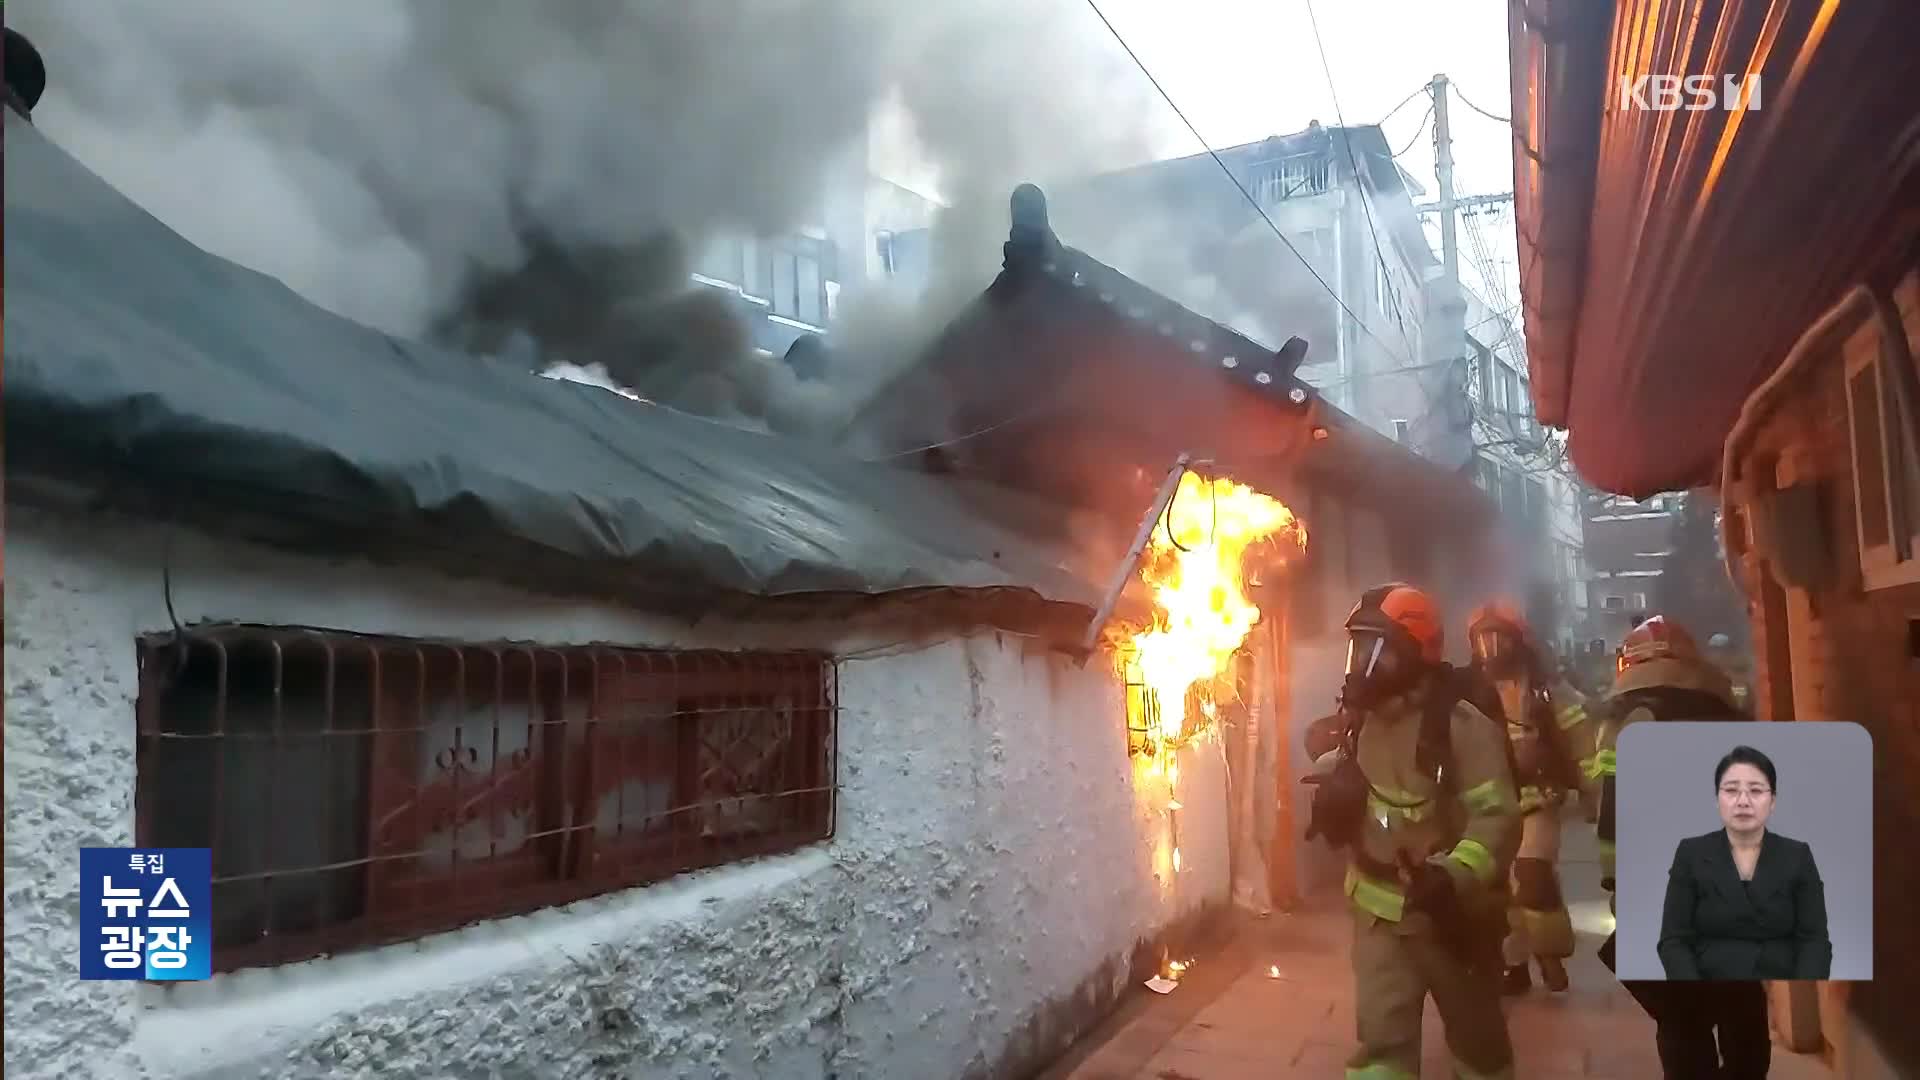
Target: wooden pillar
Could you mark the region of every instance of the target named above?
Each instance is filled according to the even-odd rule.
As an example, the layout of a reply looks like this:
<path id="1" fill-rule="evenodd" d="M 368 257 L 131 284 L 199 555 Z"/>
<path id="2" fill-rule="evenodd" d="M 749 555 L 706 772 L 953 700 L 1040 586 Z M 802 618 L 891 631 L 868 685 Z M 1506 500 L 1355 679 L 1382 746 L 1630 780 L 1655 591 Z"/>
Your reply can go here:
<path id="1" fill-rule="evenodd" d="M 1289 604 L 1277 603 L 1271 605 L 1261 623 L 1268 638 L 1265 652 L 1269 666 L 1267 684 L 1269 700 L 1268 721 L 1263 736 L 1274 741 L 1275 823 L 1267 862 L 1270 895 L 1276 910 L 1291 911 L 1299 904 L 1295 802 L 1298 786 L 1292 780 L 1292 749 L 1294 737 L 1291 685 L 1291 663 L 1288 628 Z"/>

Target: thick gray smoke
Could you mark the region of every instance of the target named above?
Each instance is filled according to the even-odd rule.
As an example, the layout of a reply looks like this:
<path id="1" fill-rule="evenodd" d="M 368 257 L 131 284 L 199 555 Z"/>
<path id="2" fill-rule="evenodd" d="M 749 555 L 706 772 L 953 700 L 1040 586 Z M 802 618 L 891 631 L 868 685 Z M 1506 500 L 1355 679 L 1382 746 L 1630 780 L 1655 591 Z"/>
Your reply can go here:
<path id="1" fill-rule="evenodd" d="M 900 362 L 937 317 L 992 276 L 1006 228 L 1005 197 L 1016 182 L 1114 166 L 1145 157 L 1158 112 L 1083 5 L 1062 0 L 634 0 L 534 4 L 501 0 L 362 0 L 314 5 L 277 0 L 43 0 L 9 5 L 8 21 L 34 38 L 49 63 L 50 87 L 35 117 L 44 131 L 141 204 L 201 246 L 278 277 L 318 304 L 384 329 L 547 364 L 592 365 L 656 401 L 800 431 L 849 402 L 850 386 L 800 387 L 784 364 L 759 358 L 713 294 L 687 290 L 687 255 L 718 229 L 778 234 L 818 219 L 824 191 L 865 182 L 868 123 L 877 102 L 900 100 L 953 208 L 942 223 L 930 309 L 875 298 L 856 350 L 869 367 L 849 377 L 870 386 L 873 366 Z"/>

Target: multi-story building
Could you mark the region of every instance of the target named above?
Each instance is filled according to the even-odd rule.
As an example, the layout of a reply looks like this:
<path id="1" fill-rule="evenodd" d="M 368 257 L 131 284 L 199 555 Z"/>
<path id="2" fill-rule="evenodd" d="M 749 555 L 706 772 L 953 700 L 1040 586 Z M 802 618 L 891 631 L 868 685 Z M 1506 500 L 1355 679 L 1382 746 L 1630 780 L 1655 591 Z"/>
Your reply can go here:
<path id="1" fill-rule="evenodd" d="M 1533 413 L 1523 344 L 1511 309 L 1497 309 L 1472 290 L 1463 290 L 1466 306 L 1467 396 L 1474 441 L 1473 478 L 1501 509 L 1510 529 L 1514 589 L 1522 594 L 1531 620 L 1544 638 L 1566 655 L 1590 648 L 1592 615 L 1582 486 L 1566 464 L 1560 446 L 1548 436 Z"/>
<path id="2" fill-rule="evenodd" d="M 1655 603 L 1655 585 L 1672 550 L 1672 536 L 1683 496 L 1670 493 L 1639 499 L 1590 491 L 1582 501 L 1587 550 L 1593 578 L 1589 588 L 1593 611 L 1586 640 L 1601 643 L 1593 647 L 1613 650 L 1633 624 L 1633 619 L 1652 613 Z"/>
<path id="3" fill-rule="evenodd" d="M 1413 207 L 1424 188 L 1397 165 L 1378 126 L 1327 128 L 1315 122 L 1306 130 L 1217 151 L 1150 163 L 1058 189 L 1056 213 L 1098 258 L 1135 268 L 1142 281 L 1201 313 L 1271 346 L 1296 333 L 1312 345 L 1299 375 L 1335 405 L 1374 429 L 1444 463 L 1457 464 L 1466 454 L 1456 410 L 1435 407 L 1448 388 L 1423 329 L 1427 316 L 1427 283 L 1440 269 Z"/>
<path id="4" fill-rule="evenodd" d="M 926 196 L 865 171 L 864 158 L 851 156 L 828 173 L 816 220 L 788 233 L 762 236 L 743 229 L 722 230 L 708 236 L 692 265 L 693 282 L 732 294 L 755 347 L 768 354 L 788 358 L 802 377 L 816 377 L 825 354 L 817 350 L 794 350 L 795 343 L 825 338 L 842 304 L 867 283 L 895 275 L 907 261 L 925 273 L 929 228 L 940 204 Z"/>

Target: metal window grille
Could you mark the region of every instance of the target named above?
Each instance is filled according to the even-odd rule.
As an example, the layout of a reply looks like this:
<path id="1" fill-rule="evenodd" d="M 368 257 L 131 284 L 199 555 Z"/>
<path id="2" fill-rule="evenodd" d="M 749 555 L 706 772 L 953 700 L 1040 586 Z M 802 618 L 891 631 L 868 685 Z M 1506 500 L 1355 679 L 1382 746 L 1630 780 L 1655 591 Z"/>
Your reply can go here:
<path id="1" fill-rule="evenodd" d="M 1156 754 L 1165 742 L 1180 745 L 1197 735 L 1205 725 L 1204 717 L 1216 708 L 1217 696 L 1211 680 L 1201 680 L 1189 688 L 1183 707 L 1178 735 L 1170 740 L 1163 737 L 1163 703 L 1156 691 L 1146 684 L 1137 651 L 1131 644 L 1121 648 L 1119 662 L 1125 693 L 1125 718 L 1129 754 Z"/>
<path id="2" fill-rule="evenodd" d="M 1129 754 L 1151 753 L 1157 748 L 1160 729 L 1160 714 L 1158 696 L 1145 682 L 1139 666 L 1137 653 L 1130 648 L 1123 652 L 1121 663 L 1124 680 L 1126 721 Z"/>
<path id="3" fill-rule="evenodd" d="M 831 659 L 819 653 L 736 653 L 437 642 L 282 628 L 225 626 L 139 640 L 136 832 L 140 845 L 212 848 L 215 969 L 270 965 L 406 938 L 655 882 L 683 872 L 790 850 L 831 837 L 835 821 L 837 688 Z"/>
<path id="4" fill-rule="evenodd" d="M 1292 197 L 1322 193 L 1328 189 L 1328 161 L 1320 154 L 1308 153 L 1281 159 L 1265 167 L 1256 175 L 1254 183 L 1256 199 L 1263 204 L 1271 205 Z"/>

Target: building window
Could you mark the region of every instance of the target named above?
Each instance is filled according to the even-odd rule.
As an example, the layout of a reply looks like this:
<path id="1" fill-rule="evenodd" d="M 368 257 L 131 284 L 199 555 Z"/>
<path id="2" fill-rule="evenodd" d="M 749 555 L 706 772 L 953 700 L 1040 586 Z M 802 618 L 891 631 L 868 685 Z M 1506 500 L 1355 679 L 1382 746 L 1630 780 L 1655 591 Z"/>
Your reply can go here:
<path id="1" fill-rule="evenodd" d="M 738 239 L 722 235 L 710 237 L 697 264 L 697 273 L 707 278 L 733 285 L 742 284 L 742 247 Z"/>
<path id="2" fill-rule="evenodd" d="M 195 631 L 184 645 L 165 634 L 140 640 L 135 809 L 138 845 L 212 848 L 214 873 L 214 957 L 216 970 L 279 964 L 570 902 L 757 855 L 786 851 L 831 837 L 834 822 L 836 713 L 831 661 L 820 654 L 681 652 L 449 643 L 228 625 Z"/>
<path id="3" fill-rule="evenodd" d="M 1609 595 L 1604 598 L 1603 603 L 1604 610 L 1615 611 L 1624 610 L 1625 606 L 1625 598 L 1617 595 Z"/>
<path id="4" fill-rule="evenodd" d="M 1645 611 L 1648 605 L 1647 594 L 1643 592 L 1637 592 L 1633 594 L 1633 606 L 1635 611 Z"/>
<path id="5" fill-rule="evenodd" d="M 1490 355 L 1484 347 L 1470 339 L 1467 344 L 1472 353 L 1472 369 L 1466 381 L 1468 395 L 1471 401 L 1479 403 L 1486 399 L 1489 376 L 1487 370 Z"/>
<path id="6" fill-rule="evenodd" d="M 774 313 L 791 318 L 797 318 L 798 305 L 797 286 L 797 265 L 796 256 L 789 252 L 781 251 L 774 254 L 772 260 L 772 281 L 771 306 Z"/>
<path id="7" fill-rule="evenodd" d="M 797 319 L 816 326 L 824 325 L 826 321 L 824 306 L 824 284 L 819 260 L 804 256 L 798 256 L 797 261 Z"/>
<path id="8" fill-rule="evenodd" d="M 773 313 L 817 326 L 824 325 L 824 293 L 820 259 L 811 254 L 779 249 L 773 256 L 771 305 Z"/>
<path id="9" fill-rule="evenodd" d="M 1920 581 L 1920 559 L 1915 556 L 1920 546 L 1920 447 L 1916 447 L 1914 432 L 1916 416 L 1882 346 L 1877 326 L 1867 326 L 1853 336 L 1846 345 L 1846 383 L 1857 533 L 1863 577 L 1868 588 Z"/>
<path id="10" fill-rule="evenodd" d="M 875 244 L 881 274 L 892 276 L 897 270 L 894 245 L 894 234 L 890 231 L 882 230 L 876 233 Z"/>
<path id="11" fill-rule="evenodd" d="M 1528 494 L 1529 483 L 1521 473 L 1507 469 L 1502 475 L 1501 480 L 1504 489 L 1501 501 L 1503 513 L 1512 521 L 1521 522 L 1529 520 Z"/>
<path id="12" fill-rule="evenodd" d="M 1395 440 L 1403 445 L 1410 443 L 1410 424 L 1408 420 L 1396 419 L 1392 421 Z"/>
<path id="13" fill-rule="evenodd" d="M 756 239 L 749 237 L 742 240 L 743 277 L 740 283 L 743 291 L 748 296 L 763 299 L 769 297 L 771 269 L 767 254 Z"/>

